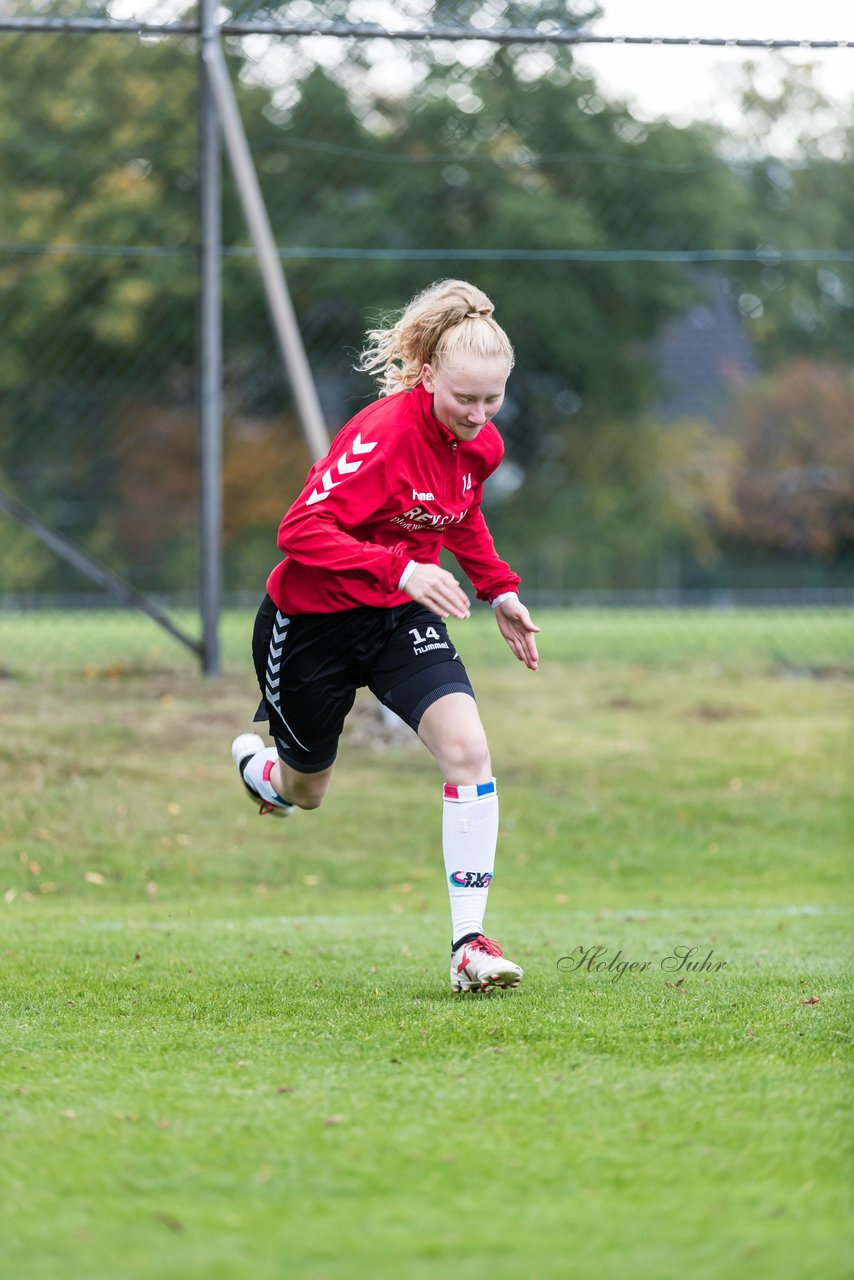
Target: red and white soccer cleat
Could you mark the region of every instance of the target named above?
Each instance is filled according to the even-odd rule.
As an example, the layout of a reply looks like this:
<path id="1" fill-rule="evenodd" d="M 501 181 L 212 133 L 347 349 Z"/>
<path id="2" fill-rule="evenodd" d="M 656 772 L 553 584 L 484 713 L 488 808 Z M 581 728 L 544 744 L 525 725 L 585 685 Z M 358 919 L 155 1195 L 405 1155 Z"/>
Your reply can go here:
<path id="1" fill-rule="evenodd" d="M 498 943 L 479 934 L 473 939 L 462 942 L 452 954 L 450 973 L 451 986 L 455 993 L 474 991 L 488 991 L 495 988 L 514 988 L 518 986 L 523 975 L 523 969 L 517 964 L 505 958 Z"/>
<path id="2" fill-rule="evenodd" d="M 273 814 L 279 816 L 289 816 L 296 807 L 276 797 L 276 803 L 261 795 L 248 781 L 245 774 L 247 763 L 260 751 L 264 750 L 266 745 L 259 734 L 242 734 L 235 739 L 232 745 L 232 756 L 249 799 L 259 806 L 260 815 Z M 265 779 L 269 776 L 265 773 Z M 271 785 L 270 790 L 273 794 Z"/>

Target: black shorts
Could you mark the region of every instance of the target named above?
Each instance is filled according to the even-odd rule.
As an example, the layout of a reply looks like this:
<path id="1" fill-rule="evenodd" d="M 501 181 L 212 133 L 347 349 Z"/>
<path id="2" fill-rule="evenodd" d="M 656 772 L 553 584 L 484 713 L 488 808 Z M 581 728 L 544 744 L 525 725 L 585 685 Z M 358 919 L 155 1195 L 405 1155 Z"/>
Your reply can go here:
<path id="1" fill-rule="evenodd" d="M 257 613 L 253 637 L 253 659 L 263 699 L 254 720 L 268 720 L 280 756 L 291 768 L 304 773 L 318 772 L 333 764 L 344 721 L 354 703 L 357 689 L 366 686 L 415 731 L 427 707 L 447 693 L 462 692 L 474 697 L 469 677 L 440 618 L 416 602 L 388 609 L 365 606 L 329 614 L 283 614 L 268 595 Z"/>

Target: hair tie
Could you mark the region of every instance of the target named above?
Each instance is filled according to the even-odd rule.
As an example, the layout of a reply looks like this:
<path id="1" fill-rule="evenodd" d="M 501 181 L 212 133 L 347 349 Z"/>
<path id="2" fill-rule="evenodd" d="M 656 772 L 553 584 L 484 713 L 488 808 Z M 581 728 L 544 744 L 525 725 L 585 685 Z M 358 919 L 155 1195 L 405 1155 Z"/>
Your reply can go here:
<path id="1" fill-rule="evenodd" d="M 491 315 L 493 308 L 491 307 L 484 307 L 467 312 L 465 318 L 469 319 L 482 318 L 487 318 Z"/>

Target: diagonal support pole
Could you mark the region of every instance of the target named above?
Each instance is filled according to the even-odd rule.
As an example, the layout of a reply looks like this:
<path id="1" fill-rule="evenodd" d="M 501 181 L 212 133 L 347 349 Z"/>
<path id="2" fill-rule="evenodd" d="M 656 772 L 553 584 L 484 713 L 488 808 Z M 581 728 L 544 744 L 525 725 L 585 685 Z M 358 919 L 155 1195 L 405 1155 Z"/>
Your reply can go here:
<path id="1" fill-rule="evenodd" d="M 141 610 L 178 641 L 197 656 L 201 656 L 202 644 L 185 634 L 158 605 L 131 586 L 105 565 L 72 543 L 13 496 L 0 489 L 0 510 L 25 527 L 55 554 L 125 605 Z"/>
<path id="2" fill-rule="evenodd" d="M 328 452 L 330 441 L 272 230 L 222 48 L 219 32 L 214 27 L 202 33 L 202 62 L 219 119 L 226 148 L 256 256 L 276 337 L 292 386 L 303 430 L 312 458 L 316 461 Z"/>

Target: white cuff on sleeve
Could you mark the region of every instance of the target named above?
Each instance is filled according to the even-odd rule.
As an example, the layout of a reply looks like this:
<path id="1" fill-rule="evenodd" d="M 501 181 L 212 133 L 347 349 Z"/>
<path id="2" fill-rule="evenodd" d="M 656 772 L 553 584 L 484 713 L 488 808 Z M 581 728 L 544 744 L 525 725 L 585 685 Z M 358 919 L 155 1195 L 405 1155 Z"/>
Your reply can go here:
<path id="1" fill-rule="evenodd" d="M 398 590 L 403 590 L 407 582 L 416 568 L 418 567 L 418 562 L 411 560 L 406 567 L 401 575 L 398 585 Z"/>
<path id="2" fill-rule="evenodd" d="M 491 607 L 495 609 L 506 600 L 516 596 L 518 593 L 510 591 L 497 595 L 491 602 Z"/>

